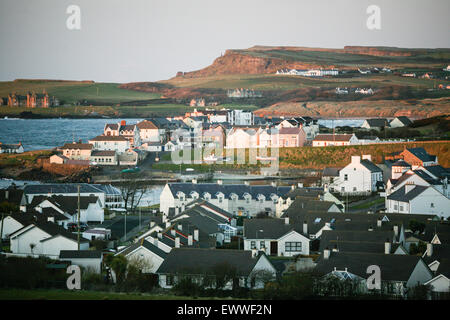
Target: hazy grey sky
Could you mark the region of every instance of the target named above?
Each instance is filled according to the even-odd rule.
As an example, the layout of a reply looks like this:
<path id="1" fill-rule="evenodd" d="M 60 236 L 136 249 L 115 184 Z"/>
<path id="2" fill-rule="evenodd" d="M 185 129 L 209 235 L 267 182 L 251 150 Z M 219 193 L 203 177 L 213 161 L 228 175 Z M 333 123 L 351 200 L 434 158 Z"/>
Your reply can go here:
<path id="1" fill-rule="evenodd" d="M 246 48 L 256 45 L 279 45 L 340 48 L 346 45 L 365 45 L 422 48 L 450 48 L 450 0 L 444 0 L 280 0 L 273 1 L 251 0 L 46 0 L 0 0 L 0 80 L 11 80 L 17 78 L 37 78 L 87 80 L 118 82 L 151 81 L 171 78 L 178 71 L 191 71 L 205 67 L 228 48 Z M 81 30 L 70 30 L 66 27 L 67 7 L 73 4 L 81 8 Z M 366 27 L 367 7 L 373 4 L 381 8 L 381 30 L 370 30 Z"/>

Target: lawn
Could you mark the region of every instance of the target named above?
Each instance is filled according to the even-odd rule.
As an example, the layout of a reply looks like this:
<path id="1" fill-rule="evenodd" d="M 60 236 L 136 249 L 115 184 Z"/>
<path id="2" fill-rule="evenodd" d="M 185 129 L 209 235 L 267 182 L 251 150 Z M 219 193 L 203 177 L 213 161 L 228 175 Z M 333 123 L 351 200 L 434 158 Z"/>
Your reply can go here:
<path id="1" fill-rule="evenodd" d="M 365 209 L 371 208 L 371 207 L 385 202 L 385 200 L 384 198 L 380 198 L 378 199 L 364 203 L 354 206 L 350 206 L 350 209 L 354 210 Z"/>
<path id="2" fill-rule="evenodd" d="M 192 297 L 169 295 L 164 294 L 128 293 L 105 292 L 89 291 L 79 290 L 81 291 L 75 291 L 52 289 L 38 289 L 34 290 L 16 289 L 0 289 L 0 300 L 179 300 L 192 299 Z M 215 299 L 213 298 L 202 298 L 205 299 Z"/>

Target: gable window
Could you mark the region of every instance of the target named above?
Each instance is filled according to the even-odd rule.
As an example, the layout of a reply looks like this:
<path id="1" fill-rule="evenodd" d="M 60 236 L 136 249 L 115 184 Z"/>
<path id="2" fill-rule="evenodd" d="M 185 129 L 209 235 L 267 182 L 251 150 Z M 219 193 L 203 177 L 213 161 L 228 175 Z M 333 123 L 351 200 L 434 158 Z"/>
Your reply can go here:
<path id="1" fill-rule="evenodd" d="M 251 249 L 256 249 L 256 241 L 251 241 Z"/>
<path id="2" fill-rule="evenodd" d="M 432 208 L 434 208 L 434 203 L 431 203 L 430 206 Z"/>
<path id="3" fill-rule="evenodd" d="M 173 275 L 166 275 L 166 285 L 168 286 L 172 286 L 174 283 L 174 279 Z"/>
<path id="4" fill-rule="evenodd" d="M 260 249 L 265 249 L 265 241 L 260 241 Z"/>
<path id="5" fill-rule="evenodd" d="M 300 242 L 285 242 L 285 251 L 288 252 L 301 252 L 302 250 L 302 243 Z"/>

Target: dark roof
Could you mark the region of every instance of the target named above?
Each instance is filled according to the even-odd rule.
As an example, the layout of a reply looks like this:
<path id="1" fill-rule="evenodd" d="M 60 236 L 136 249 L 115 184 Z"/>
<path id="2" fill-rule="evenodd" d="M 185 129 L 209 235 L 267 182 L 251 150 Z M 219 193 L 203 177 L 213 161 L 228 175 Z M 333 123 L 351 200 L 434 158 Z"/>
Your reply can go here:
<path id="1" fill-rule="evenodd" d="M 411 123 L 412 125 L 412 122 L 408 117 L 404 116 L 400 116 L 395 118 L 397 119 L 406 126 L 410 125 Z M 393 120 L 395 120 L 394 118 Z"/>
<path id="2" fill-rule="evenodd" d="M 450 243 L 446 244 L 442 244 L 438 245 L 434 244 L 432 248 L 432 253 L 431 257 L 429 257 L 426 251 L 423 256 L 423 260 L 428 264 L 436 260 L 440 262 L 444 259 L 450 259 Z"/>
<path id="3" fill-rule="evenodd" d="M 320 196 L 324 194 L 323 188 L 317 188 L 310 187 L 306 188 L 295 188 L 290 190 L 290 191 L 281 197 L 285 199 L 289 198 L 294 199 L 297 197 L 303 197 L 310 198 L 313 200 L 318 200 Z"/>
<path id="4" fill-rule="evenodd" d="M 62 259 L 80 258 L 91 259 L 98 259 L 102 257 L 102 253 L 101 251 L 89 250 L 61 250 L 60 253 L 59 258 Z"/>
<path id="5" fill-rule="evenodd" d="M 370 160 L 366 159 L 363 160 L 362 159 L 360 163 L 370 171 L 373 172 L 382 172 L 382 170 L 372 162 Z"/>
<path id="6" fill-rule="evenodd" d="M 283 218 L 288 217 L 292 219 L 298 220 L 302 214 L 310 212 L 326 212 L 336 203 L 329 201 L 314 200 L 307 197 L 296 197 L 292 204 L 290 206 L 284 213 L 282 216 Z"/>
<path id="7" fill-rule="evenodd" d="M 322 175 L 323 176 L 327 176 L 338 177 L 339 175 L 339 170 L 340 172 L 341 168 L 335 168 L 327 167 L 323 170 Z"/>
<path id="8" fill-rule="evenodd" d="M 202 274 L 209 271 L 216 266 L 228 264 L 236 270 L 238 275 L 243 276 L 249 276 L 259 259 L 257 258 L 252 258 L 252 252 L 250 251 L 226 249 L 209 249 L 187 248 L 173 248 L 165 260 L 158 269 L 157 273 L 162 274 L 166 273 L 171 274 L 177 273 Z"/>
<path id="9" fill-rule="evenodd" d="M 327 274 L 331 272 L 335 269 L 344 271 L 346 267 L 348 272 L 366 279 L 369 275 L 367 273 L 367 267 L 371 265 L 378 265 L 382 271 L 382 279 L 385 281 L 408 281 L 414 269 L 420 260 L 420 257 L 412 255 L 377 254 L 373 253 L 347 252 L 331 252 L 329 259 L 324 259 L 322 253 L 317 262 L 316 271 L 323 274 Z"/>
<path id="10" fill-rule="evenodd" d="M 91 153 L 91 157 L 100 156 L 115 156 L 116 152 L 116 151 L 105 150 L 103 151 L 94 151 Z"/>
<path id="11" fill-rule="evenodd" d="M 368 119 L 366 120 L 370 127 L 382 127 L 389 126 L 389 121 L 387 119 L 383 118 L 377 118 L 375 119 Z"/>
<path id="12" fill-rule="evenodd" d="M 436 160 L 436 156 L 432 155 L 429 155 L 424 148 L 420 147 L 416 148 L 407 148 L 406 150 L 422 161 L 425 162 L 435 161 Z"/>
<path id="13" fill-rule="evenodd" d="M 93 145 L 91 144 L 77 143 L 73 142 L 75 143 L 67 143 L 59 149 L 74 149 L 87 150 L 91 150 L 93 147 Z"/>
<path id="14" fill-rule="evenodd" d="M 450 259 L 442 259 L 440 262 L 440 263 L 436 272 L 437 275 L 442 274 L 448 278 L 450 279 Z"/>
<path id="15" fill-rule="evenodd" d="M 137 124 L 138 128 L 142 130 L 143 129 L 158 129 L 158 126 L 151 120 L 143 120 Z"/>
<path id="16" fill-rule="evenodd" d="M 90 139 L 90 141 L 114 141 L 123 142 L 128 141 L 127 139 L 122 136 L 109 136 L 101 135 L 94 138 Z"/>
<path id="17" fill-rule="evenodd" d="M 373 252 L 384 253 L 384 244 L 388 239 L 391 244 L 393 242 L 395 237 L 393 231 L 380 231 L 374 228 L 374 231 L 353 231 L 323 230 L 320 242 L 320 252 L 327 248 L 333 249 L 336 245 L 339 251 L 350 252 Z"/>
<path id="18" fill-rule="evenodd" d="M 424 169 L 429 172 L 435 176 L 440 179 L 443 179 L 447 177 L 450 181 L 450 170 L 447 168 L 445 168 L 440 165 L 434 165 L 432 166 L 426 166 Z"/>
<path id="19" fill-rule="evenodd" d="M 35 221 L 29 224 L 28 225 L 28 226 L 32 224 L 36 227 L 49 234 L 51 238 L 47 238 L 40 241 L 43 242 L 60 235 L 67 238 L 72 240 L 77 241 L 77 235 L 70 232 L 65 229 L 57 224 L 52 222 L 43 221 L 38 219 L 38 221 Z M 80 237 L 80 242 L 84 243 L 89 242 L 87 239 L 81 238 Z M 12 234 L 14 234 L 20 232 L 23 228 L 19 230 L 18 230 Z"/>
<path id="20" fill-rule="evenodd" d="M 20 205 L 23 193 L 23 190 L 19 189 L 11 188 L 7 188 L 9 189 L 0 189 L 0 202 L 4 202 L 4 201 L 15 204 Z"/>
<path id="21" fill-rule="evenodd" d="M 260 193 L 268 199 L 273 194 L 280 196 L 291 190 L 291 187 L 287 186 L 279 186 L 275 187 L 270 185 L 256 185 L 234 184 L 228 184 L 224 185 L 213 183 L 167 183 L 174 196 L 180 191 L 187 195 L 194 191 L 198 193 L 202 197 L 204 193 L 208 192 L 211 196 L 211 198 L 216 198 L 217 192 L 222 192 L 226 198 L 230 198 L 232 193 L 236 194 L 241 199 L 243 199 L 244 194 L 247 193 L 251 195 L 254 200 Z"/>
<path id="22" fill-rule="evenodd" d="M 294 230 L 301 234 L 302 234 L 302 226 L 299 224 L 286 224 L 284 219 L 268 218 L 263 219 L 248 219 L 244 220 L 244 237 L 248 239 L 277 239 L 281 237 L 291 231 Z M 310 238 L 306 236 L 308 239 Z"/>
<path id="23" fill-rule="evenodd" d="M 391 164 L 391 166 L 396 166 L 407 167 L 411 168 L 411 165 L 404 161 L 405 160 L 400 159 Z"/>
<path id="24" fill-rule="evenodd" d="M 142 246 L 143 247 L 160 257 L 164 259 L 167 257 L 167 253 L 147 240 L 142 239 L 142 240 L 132 244 L 117 254 L 123 255 L 127 255 L 132 252 L 138 248 Z"/>
<path id="25" fill-rule="evenodd" d="M 63 211 L 72 215 L 77 214 L 78 208 L 78 196 L 69 196 L 53 195 L 49 197 L 47 196 L 37 196 L 33 197 L 31 204 L 32 207 L 35 207 L 44 201 L 47 200 L 54 204 Z M 80 209 L 84 210 L 88 208 L 90 204 L 94 203 L 94 204 L 98 201 L 98 197 L 94 196 L 80 196 Z"/>
<path id="26" fill-rule="evenodd" d="M 80 188 L 80 193 L 99 193 L 104 192 L 93 185 L 85 183 L 77 184 L 66 183 L 62 184 L 40 184 L 26 185 L 24 188 L 24 194 L 56 194 L 63 193 L 75 194 L 79 193 L 77 188 L 79 184 Z"/>
<path id="27" fill-rule="evenodd" d="M 423 192 L 430 187 L 415 185 L 415 187 L 407 193 L 405 195 L 406 185 L 401 188 L 388 196 L 387 199 L 390 200 L 394 200 L 404 202 L 408 202 L 413 199 L 420 195 Z"/>

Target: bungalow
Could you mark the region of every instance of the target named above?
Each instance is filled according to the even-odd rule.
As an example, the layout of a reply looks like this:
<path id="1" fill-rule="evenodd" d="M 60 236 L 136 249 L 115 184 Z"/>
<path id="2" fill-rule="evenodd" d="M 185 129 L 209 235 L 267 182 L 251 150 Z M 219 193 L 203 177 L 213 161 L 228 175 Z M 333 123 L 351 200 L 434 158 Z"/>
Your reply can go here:
<path id="1" fill-rule="evenodd" d="M 142 238 L 139 242 L 134 243 L 120 251 L 115 256 L 120 255 L 125 256 L 129 263 L 136 264 L 140 269 L 143 273 L 155 273 L 167 257 L 168 253 L 162 250 L 158 246 L 158 239 L 155 240 L 156 243 L 152 243 Z"/>
<path id="2" fill-rule="evenodd" d="M 362 125 L 361 124 L 361 128 L 368 129 L 381 130 L 382 128 L 389 127 L 389 122 L 387 119 L 383 118 L 377 118 L 373 119 L 366 119 Z"/>
<path id="3" fill-rule="evenodd" d="M 361 293 L 368 293 L 367 280 L 370 275 L 367 272 L 367 268 L 372 265 L 379 266 L 382 272 L 381 281 L 381 292 L 385 294 L 397 296 L 403 296 L 412 288 L 420 284 L 424 284 L 433 278 L 433 274 L 426 264 L 420 257 L 411 255 L 373 253 L 351 252 L 332 252 L 327 248 L 318 259 L 315 270 L 326 277 L 334 277 L 343 280 L 349 279 L 357 283 L 358 285 L 356 290 Z"/>
<path id="4" fill-rule="evenodd" d="M 201 249 L 195 248 L 174 248 L 168 255 L 157 271 L 159 278 L 159 285 L 163 288 L 170 289 L 186 276 L 200 283 L 204 280 L 204 277 L 210 277 L 213 283 L 211 287 L 215 284 L 224 289 L 232 289 L 233 287 L 260 288 L 264 288 L 264 280 L 274 279 L 277 271 L 265 254 L 258 255 L 254 251 L 238 250 Z M 228 271 L 234 274 L 234 278 L 222 284 L 216 282 L 222 273 Z"/>
<path id="5" fill-rule="evenodd" d="M 313 139 L 312 144 L 313 147 L 330 146 L 339 146 L 354 145 L 358 144 L 358 138 L 354 135 L 356 134 L 319 134 Z"/>
<path id="6" fill-rule="evenodd" d="M 0 142 L 0 153 L 23 153 L 24 151 L 24 149 L 22 143 L 20 142 L 17 144 L 4 144 Z"/>
<path id="7" fill-rule="evenodd" d="M 86 270 L 96 272 L 94 273 L 100 274 L 102 270 L 103 256 L 102 251 L 88 250 L 60 250 L 59 260 L 64 261 L 69 261 L 73 265 L 78 265 Z"/>
<path id="8" fill-rule="evenodd" d="M 309 255 L 310 240 L 308 235 L 303 234 L 303 230 L 300 225 L 293 225 L 289 223 L 289 218 L 281 219 L 274 219 L 249 219 L 244 221 L 244 250 L 258 250 L 270 255 L 279 256 Z"/>
<path id="9" fill-rule="evenodd" d="M 423 166 L 424 167 L 436 165 L 438 164 L 438 161 L 437 156 L 428 154 L 424 148 L 419 147 L 417 148 L 405 148 L 399 155 L 403 160 L 412 165 L 412 169 L 414 169 L 419 166 Z"/>
<path id="10" fill-rule="evenodd" d="M 90 158 L 90 163 L 96 165 L 117 165 L 118 163 L 118 157 L 116 151 L 112 150 L 105 150 L 101 151 L 92 151 Z"/>
<path id="11" fill-rule="evenodd" d="M 390 121 L 389 126 L 392 128 L 402 127 L 406 127 L 412 124 L 412 122 L 408 117 L 404 116 L 399 116 Z"/>
<path id="12" fill-rule="evenodd" d="M 43 255 L 58 260 L 61 250 L 77 250 L 78 248 L 77 236 L 69 232 L 62 227 L 52 222 L 40 222 L 36 221 L 18 230 L 10 235 L 10 248 L 13 254 L 28 255 Z M 85 239 L 80 239 L 80 250 L 89 250 L 89 241 Z"/>

